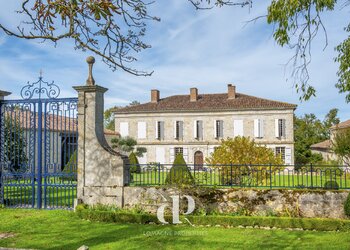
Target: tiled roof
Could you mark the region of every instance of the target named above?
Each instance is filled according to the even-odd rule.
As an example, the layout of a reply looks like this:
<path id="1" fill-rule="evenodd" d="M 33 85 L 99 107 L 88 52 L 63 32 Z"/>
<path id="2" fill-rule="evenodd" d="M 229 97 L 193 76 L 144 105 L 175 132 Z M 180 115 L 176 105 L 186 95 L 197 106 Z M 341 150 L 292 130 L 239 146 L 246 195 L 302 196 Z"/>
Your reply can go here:
<path id="1" fill-rule="evenodd" d="M 49 131 L 68 132 L 77 132 L 77 118 L 48 114 L 46 118 L 47 120 L 47 128 Z M 30 111 L 26 111 L 16 110 L 17 111 L 8 112 L 4 114 L 8 116 L 12 116 L 12 120 L 17 120 L 23 129 L 30 129 L 34 126 L 31 123 L 31 115 L 35 113 Z M 105 129 L 104 132 L 105 135 L 119 135 L 119 133 L 111 130 Z M 38 115 L 36 114 L 35 117 L 35 128 L 38 129 Z M 42 122 L 44 127 L 45 116 L 43 115 Z"/>
<path id="2" fill-rule="evenodd" d="M 331 141 L 330 140 L 326 140 L 312 145 L 309 147 L 312 149 L 330 149 L 331 145 Z"/>
<path id="3" fill-rule="evenodd" d="M 339 124 L 332 126 L 332 129 L 337 129 L 350 128 L 350 118 L 349 120 L 342 122 L 339 123 Z"/>
<path id="4" fill-rule="evenodd" d="M 77 131 L 77 119 L 72 117 L 62 116 L 50 114 L 45 115 L 44 113 L 42 116 L 42 127 L 48 126 L 45 128 L 50 131 L 71 132 Z M 35 129 L 38 129 L 38 123 L 39 119 L 38 114 L 30 111 L 15 110 L 15 111 L 5 113 L 6 116 L 12 116 L 12 120 L 17 120 L 23 129 L 30 129 L 34 127 L 34 124 L 30 124 L 35 121 Z M 45 122 L 45 117 L 46 119 L 46 125 Z"/>
<path id="5" fill-rule="evenodd" d="M 222 94 L 204 94 L 198 95 L 198 100 L 194 102 L 190 102 L 190 95 L 175 95 L 160 99 L 158 103 L 152 103 L 150 102 L 143 104 L 133 106 L 129 106 L 124 108 L 115 110 L 115 114 L 124 113 L 132 113 L 155 112 L 187 111 L 224 111 L 235 110 L 278 109 L 295 109 L 297 105 L 288 103 L 270 100 L 247 95 L 238 93 L 236 93 L 236 99 L 228 99 L 227 93 Z"/>

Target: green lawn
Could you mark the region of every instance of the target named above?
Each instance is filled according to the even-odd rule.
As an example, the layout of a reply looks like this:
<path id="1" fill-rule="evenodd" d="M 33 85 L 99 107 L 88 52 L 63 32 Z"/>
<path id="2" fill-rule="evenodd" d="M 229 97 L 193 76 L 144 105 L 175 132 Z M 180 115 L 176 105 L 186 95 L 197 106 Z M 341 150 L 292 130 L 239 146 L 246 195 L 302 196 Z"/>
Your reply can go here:
<path id="1" fill-rule="evenodd" d="M 246 186 L 252 187 L 273 188 L 306 188 L 310 187 L 317 188 L 323 188 L 326 182 L 331 180 L 336 181 L 341 189 L 350 189 L 350 174 L 344 174 L 341 176 L 329 176 L 306 173 L 302 174 L 274 174 L 270 177 L 261 175 L 261 173 L 257 172 Z M 135 173 L 132 174 L 132 181 L 131 185 L 137 186 L 142 185 L 164 185 L 167 177 L 167 172 L 163 171 L 159 172 L 155 171 L 145 171 L 139 174 Z M 200 172 L 192 172 L 192 176 L 193 176 L 197 185 L 206 186 L 225 186 L 221 180 L 221 175 L 217 172 L 208 173 Z M 229 177 L 225 178 L 229 180 Z"/>
<path id="2" fill-rule="evenodd" d="M 10 247 L 40 249 L 76 249 L 82 245 L 86 245 L 93 249 L 187 249 L 350 249 L 350 232 L 324 232 L 302 231 L 272 230 L 228 228 L 177 226 L 170 226 L 126 224 L 125 225 L 93 222 L 81 220 L 71 211 L 64 211 L 0 209 L 0 235 L 6 233 L 15 233 L 14 237 L 0 240 L 0 247 Z"/>
<path id="3" fill-rule="evenodd" d="M 7 207 L 31 207 L 33 202 L 36 207 L 37 199 L 37 185 L 36 181 L 33 185 L 28 181 L 20 180 L 18 181 L 12 181 L 8 183 L 3 183 L 4 198 L 4 202 Z M 46 199 L 46 207 L 57 208 L 59 207 L 64 208 L 73 207 L 74 201 L 76 197 L 76 182 L 65 183 L 61 181 L 51 178 L 52 183 L 49 183 L 47 187 L 42 186 L 42 201 L 44 207 L 44 202 Z"/>

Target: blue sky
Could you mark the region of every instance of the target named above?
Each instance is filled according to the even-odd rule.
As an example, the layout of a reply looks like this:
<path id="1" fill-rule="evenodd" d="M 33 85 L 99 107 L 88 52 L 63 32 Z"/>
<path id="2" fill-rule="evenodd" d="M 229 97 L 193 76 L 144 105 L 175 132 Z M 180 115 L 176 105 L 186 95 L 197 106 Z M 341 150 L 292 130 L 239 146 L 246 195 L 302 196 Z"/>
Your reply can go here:
<path id="1" fill-rule="evenodd" d="M 190 87 L 197 87 L 200 93 L 215 93 L 226 92 L 228 83 L 236 84 L 238 92 L 298 104 L 297 114 L 314 113 L 321 118 L 332 108 L 338 108 L 341 120 L 350 119 L 350 104 L 345 104 L 345 99 L 334 86 L 337 80 L 336 72 L 338 66 L 333 59 L 336 55 L 334 47 L 347 37 L 343 29 L 347 23 L 349 14 L 347 10 L 337 7 L 335 12 L 323 15 L 328 34 L 328 47 L 324 50 L 324 37 L 320 35 L 313 45 L 313 58 L 310 66 L 311 84 L 317 88 L 317 97 L 307 102 L 300 103 L 291 81 L 284 65 L 293 54 L 291 50 L 279 47 L 272 38 L 272 27 L 267 25 L 263 19 L 247 25 L 246 21 L 266 13 L 266 3 L 255 4 L 251 10 L 231 7 L 221 8 L 208 11 L 197 11 L 185 0 L 159 1 L 150 8 L 150 13 L 161 18 L 161 22 L 153 22 L 149 24 L 146 39 L 153 47 L 137 55 L 139 61 L 134 66 L 141 70 L 155 71 L 151 77 L 137 77 L 120 70 L 113 72 L 97 58 L 94 70 L 96 83 L 110 89 L 106 94 L 105 106 L 124 105 L 134 100 L 145 102 L 149 101 L 151 89 L 159 89 L 162 97 L 177 94 L 188 94 Z M 36 41 L 17 40 L 0 33 L 0 89 L 13 92 L 12 99 L 18 98 L 21 87 L 28 81 L 32 82 L 37 80 L 41 68 L 44 73 L 44 79 L 49 81 L 54 80 L 62 89 L 61 97 L 69 97 L 77 95 L 71 86 L 84 85 L 87 77 L 87 66 L 84 59 L 91 54 L 75 51 L 69 40 L 59 43 L 56 48 L 50 43 L 43 44 Z M 0 11 L 0 22 L 15 28 L 21 18 L 13 12 L 18 6 L 18 1 L 6 1 Z"/>

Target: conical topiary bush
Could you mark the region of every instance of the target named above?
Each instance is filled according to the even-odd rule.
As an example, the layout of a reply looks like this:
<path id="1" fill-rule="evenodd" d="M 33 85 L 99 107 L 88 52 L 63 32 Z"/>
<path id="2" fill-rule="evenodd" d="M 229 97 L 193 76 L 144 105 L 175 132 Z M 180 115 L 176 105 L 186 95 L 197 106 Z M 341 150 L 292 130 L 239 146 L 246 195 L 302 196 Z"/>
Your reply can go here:
<path id="1" fill-rule="evenodd" d="M 131 154 L 130 152 L 129 159 L 130 169 L 130 173 L 141 173 L 141 167 L 137 158 L 136 154 L 133 151 Z"/>
<path id="2" fill-rule="evenodd" d="M 165 182 L 167 184 L 174 185 L 191 185 L 195 184 L 194 178 L 193 177 L 190 171 L 187 166 L 182 154 L 177 154 L 172 167 L 167 175 Z"/>

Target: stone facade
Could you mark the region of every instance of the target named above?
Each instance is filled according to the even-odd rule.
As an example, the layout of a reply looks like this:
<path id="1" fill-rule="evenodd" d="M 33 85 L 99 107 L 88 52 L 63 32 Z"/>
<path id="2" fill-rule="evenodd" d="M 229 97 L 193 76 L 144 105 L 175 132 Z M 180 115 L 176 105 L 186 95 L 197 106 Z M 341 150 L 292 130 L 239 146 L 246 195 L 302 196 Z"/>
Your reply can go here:
<path id="1" fill-rule="evenodd" d="M 171 188 L 141 187 L 124 187 L 124 196 L 125 208 L 132 208 L 136 207 L 155 214 L 159 206 L 165 202 L 171 201 L 170 196 L 175 195 L 190 195 L 195 201 L 195 208 L 202 213 L 226 213 L 242 215 L 269 216 L 304 217 L 311 218 L 315 217 L 324 218 L 346 218 L 344 211 L 344 203 L 350 191 L 301 190 L 265 190 L 243 189 L 222 189 L 200 188 L 188 190 L 179 190 Z"/>
<path id="2" fill-rule="evenodd" d="M 282 109 L 276 108 L 274 109 L 250 109 L 234 110 L 200 111 L 189 111 L 185 112 L 181 111 L 133 112 L 122 112 L 116 111 L 115 118 L 116 130 L 123 136 L 130 136 L 136 139 L 140 146 L 147 148 L 147 153 L 139 160 L 142 165 L 151 162 L 159 162 L 163 164 L 170 164 L 174 161 L 175 148 L 182 148 L 184 157 L 187 163 L 191 164 L 195 164 L 194 156 L 196 152 L 201 152 L 204 160 L 214 151 L 215 147 L 219 146 L 222 138 L 235 137 L 235 121 L 242 121 L 242 125 L 243 134 L 240 135 L 253 138 L 258 143 L 266 146 L 274 150 L 278 147 L 284 148 L 285 163 L 289 165 L 294 165 L 294 139 L 293 120 L 294 108 L 286 108 Z M 277 138 L 276 133 L 277 126 L 275 121 L 279 119 L 285 120 L 285 135 Z M 256 137 L 254 122 L 258 119 L 263 123 L 263 136 Z M 223 133 L 221 138 L 216 138 L 216 120 L 223 121 Z M 202 121 L 202 138 L 196 139 L 195 121 Z M 162 139 L 157 138 L 157 122 L 162 122 L 164 127 L 164 134 Z M 182 134 L 181 138 L 176 138 L 175 131 L 176 121 L 182 122 Z M 141 133 L 139 132 L 141 122 L 145 132 Z M 191 102 L 195 102 L 193 95 L 197 95 L 192 93 Z M 153 90 L 151 97 L 155 98 L 155 90 Z"/>

